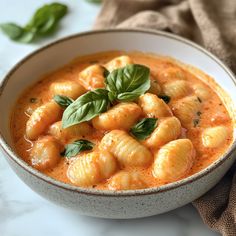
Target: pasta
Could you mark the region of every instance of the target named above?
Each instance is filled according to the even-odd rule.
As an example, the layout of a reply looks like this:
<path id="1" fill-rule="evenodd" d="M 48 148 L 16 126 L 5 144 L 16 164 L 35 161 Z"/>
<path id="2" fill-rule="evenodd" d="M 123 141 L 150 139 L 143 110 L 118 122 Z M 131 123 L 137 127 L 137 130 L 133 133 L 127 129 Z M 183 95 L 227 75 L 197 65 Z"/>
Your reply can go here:
<path id="1" fill-rule="evenodd" d="M 70 179 L 73 184 L 80 186 L 91 186 L 96 184 L 100 182 L 104 179 L 108 178 L 113 174 L 114 174 L 117 168 L 116 160 L 115 159 L 109 152 L 105 151 L 93 151 L 95 152 L 88 153 L 77 157 L 69 166 L 67 173 L 68 178 Z"/>
<path id="2" fill-rule="evenodd" d="M 175 99 L 186 96 L 187 95 L 191 92 L 191 89 L 187 82 L 184 80 L 174 80 L 176 81 L 169 82 L 164 84 L 163 86 L 163 90 L 164 94 L 165 94 L 171 97 L 171 99 Z"/>
<path id="3" fill-rule="evenodd" d="M 116 58 L 115 58 L 107 63 L 105 66 L 106 67 L 109 72 L 110 70 L 110 72 L 114 70 L 125 66 L 129 64 L 132 64 L 132 61 L 130 57 L 126 56 L 121 56 Z"/>
<path id="4" fill-rule="evenodd" d="M 205 147 L 210 148 L 216 148 L 224 144 L 226 141 L 229 135 L 228 130 L 225 126 L 215 126 L 217 127 L 213 127 L 205 129 L 202 134 L 202 142 Z"/>
<path id="5" fill-rule="evenodd" d="M 172 140 L 173 140 L 177 139 L 180 135 L 181 131 L 181 125 L 179 120 L 175 117 L 168 117 L 161 121 L 157 128 L 155 129 L 149 138 L 148 138 L 143 142 L 145 146 L 146 146 L 149 148 L 154 148 L 152 149 L 158 148 Z"/>
<path id="6" fill-rule="evenodd" d="M 74 81 L 62 81 L 60 82 L 55 82 L 51 84 L 50 89 L 51 92 L 53 96 L 56 95 L 63 95 L 71 98 L 74 99 L 78 98 L 78 97 L 86 92 L 85 88 L 81 85 L 78 83 Z"/>
<path id="7" fill-rule="evenodd" d="M 155 78 L 151 75 L 150 82 L 150 87 L 148 91 L 148 93 L 151 93 L 157 95 L 161 95 L 161 87 L 157 79 Z"/>
<path id="8" fill-rule="evenodd" d="M 139 105 L 142 109 L 144 114 L 148 117 L 158 118 L 163 117 L 172 116 L 172 113 L 170 109 L 166 103 L 155 95 L 150 93 L 147 93 L 139 97 Z"/>
<path id="9" fill-rule="evenodd" d="M 50 126 L 48 131 L 48 135 L 49 134 L 53 136 L 57 139 L 62 141 L 65 142 L 72 139 L 77 139 L 82 137 L 85 135 L 91 134 L 93 130 L 91 126 L 86 122 L 81 123 L 64 129 L 62 127 L 62 123 L 63 122 L 59 121 Z"/>
<path id="10" fill-rule="evenodd" d="M 49 125 L 57 121 L 61 118 L 62 114 L 62 111 L 60 107 L 55 102 L 51 101 L 39 107 L 33 112 L 26 124 L 26 135 L 28 139 L 33 140 L 37 139 L 42 133 L 46 131 Z"/>
<path id="11" fill-rule="evenodd" d="M 170 66 L 166 68 L 162 71 L 161 76 L 164 77 L 165 81 L 173 80 L 178 79 L 185 80 L 186 78 L 185 74 L 184 74 L 183 70 L 175 66 Z"/>
<path id="12" fill-rule="evenodd" d="M 62 151 L 62 145 L 61 147 L 57 140 L 50 136 L 46 136 L 42 138 L 41 138 L 34 143 L 33 147 L 30 151 L 31 162 L 32 166 L 39 170 L 43 170 L 47 169 L 52 168 L 59 162 L 61 158 L 60 155 L 60 151 Z"/>
<path id="13" fill-rule="evenodd" d="M 210 90 L 205 86 L 201 84 L 194 84 L 193 87 L 194 90 L 196 95 L 197 96 L 202 100 L 206 100 L 210 98 L 211 94 L 210 96 Z"/>
<path id="14" fill-rule="evenodd" d="M 173 105 L 173 109 L 172 109 L 174 114 L 180 121 L 183 127 L 187 128 L 190 127 L 194 126 L 194 122 L 193 121 L 197 118 L 199 113 L 201 109 L 201 104 L 202 102 L 197 96 L 193 95 L 194 96 L 190 96 L 184 97 L 185 98 L 179 100 L 174 104 Z"/>
<path id="15" fill-rule="evenodd" d="M 134 172 L 120 171 L 112 177 L 109 181 L 109 186 L 108 184 L 109 189 L 114 190 L 127 190 L 138 189 L 142 189 L 146 188 L 147 185 L 146 184 L 143 180 L 141 176 L 138 172 Z"/>
<path id="16" fill-rule="evenodd" d="M 153 172 L 154 176 L 159 179 L 162 180 L 170 182 L 171 181 L 175 181 L 179 179 L 188 173 L 193 164 L 195 153 L 193 146 L 190 140 L 188 139 L 179 139 L 170 142 L 162 147 L 160 149 L 156 154 L 154 163 Z"/>
<path id="17" fill-rule="evenodd" d="M 106 112 L 96 117 L 92 120 L 92 123 L 95 128 L 99 130 L 109 130 L 118 129 L 129 130 L 132 125 L 137 121 L 141 114 L 141 110 L 139 106 L 135 103 L 120 103 L 116 105 Z"/>
<path id="18" fill-rule="evenodd" d="M 96 89 L 99 88 L 103 88 L 105 87 L 104 80 L 104 74 L 105 68 L 100 65 L 92 65 L 83 70 L 79 75 L 79 80 L 80 84 L 84 86 L 85 89 L 90 90 Z"/>
<path id="19" fill-rule="evenodd" d="M 150 165 L 153 159 L 151 152 L 144 146 L 140 144 L 140 143 L 130 136 L 124 131 L 118 130 L 113 130 L 105 135 L 102 139 L 100 145 L 101 148 L 106 150 L 112 153 L 118 160 L 121 166 L 139 166 L 144 167 Z"/>
<path id="20" fill-rule="evenodd" d="M 188 177 L 206 168 L 227 151 L 233 141 L 234 133 L 234 105 L 225 98 L 219 97 L 225 94 L 211 78 L 193 67 L 179 63 L 172 59 L 141 52 L 130 52 L 110 51 L 80 57 L 58 70 L 47 75 L 25 91 L 19 98 L 14 107 L 10 121 L 12 142 L 18 155 L 26 162 L 43 173 L 59 181 L 72 185 L 103 190 L 125 191 L 132 189 L 141 189 L 157 187 Z"/>

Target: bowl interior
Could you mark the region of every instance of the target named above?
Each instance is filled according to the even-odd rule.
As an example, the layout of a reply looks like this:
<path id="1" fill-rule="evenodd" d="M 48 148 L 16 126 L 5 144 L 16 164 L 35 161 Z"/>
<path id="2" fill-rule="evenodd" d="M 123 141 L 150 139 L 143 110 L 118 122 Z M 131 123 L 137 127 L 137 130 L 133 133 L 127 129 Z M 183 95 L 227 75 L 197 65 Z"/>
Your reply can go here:
<path id="1" fill-rule="evenodd" d="M 234 76 L 219 60 L 203 49 L 192 43 L 179 37 L 166 33 L 160 32 L 158 33 L 141 31 L 121 30 L 116 30 L 112 31 L 105 31 L 89 32 L 69 37 L 58 41 L 31 54 L 15 66 L 7 76 L 2 84 L 0 92 L 0 106 L 1 112 L 0 132 L 7 145 L 12 146 L 12 142 L 9 130 L 9 121 L 12 109 L 17 99 L 24 89 L 33 84 L 42 76 L 46 73 L 56 69 L 72 60 L 76 57 L 84 55 L 103 51 L 114 50 L 136 51 L 149 52 L 156 54 L 173 57 L 187 64 L 195 66 L 214 78 L 217 83 L 227 92 L 233 101 L 236 101 L 235 85 Z"/>

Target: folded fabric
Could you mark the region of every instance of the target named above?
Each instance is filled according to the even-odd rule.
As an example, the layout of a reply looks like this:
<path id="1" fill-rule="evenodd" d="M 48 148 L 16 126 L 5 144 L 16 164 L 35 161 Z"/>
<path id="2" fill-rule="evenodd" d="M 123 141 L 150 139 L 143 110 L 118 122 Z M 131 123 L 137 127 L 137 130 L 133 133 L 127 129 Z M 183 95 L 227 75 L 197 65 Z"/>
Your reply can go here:
<path id="1" fill-rule="evenodd" d="M 236 0 L 141 0 L 104 0 L 101 11 L 94 25 L 94 29 L 115 28 L 113 27 L 124 28 L 139 28 L 157 30 L 163 30 L 177 34 L 187 38 L 203 46 L 224 61 L 235 73 L 236 71 Z M 211 190 L 199 199 L 192 203 L 196 207 L 204 221 L 208 226 L 226 236 L 236 236 L 236 178 L 235 169 L 233 166 L 223 179 Z"/>

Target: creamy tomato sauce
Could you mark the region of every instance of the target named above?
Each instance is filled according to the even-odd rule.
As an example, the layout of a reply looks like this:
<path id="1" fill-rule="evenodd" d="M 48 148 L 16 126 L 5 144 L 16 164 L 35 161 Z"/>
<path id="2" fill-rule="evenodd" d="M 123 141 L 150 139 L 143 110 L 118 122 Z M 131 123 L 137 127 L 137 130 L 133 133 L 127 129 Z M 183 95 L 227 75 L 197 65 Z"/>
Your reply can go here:
<path id="1" fill-rule="evenodd" d="M 192 124 L 186 128 L 182 127 L 180 136 L 177 138 L 186 138 L 192 141 L 196 154 L 191 169 L 182 178 L 189 176 L 204 169 L 222 155 L 232 142 L 233 134 L 233 123 L 224 103 L 215 91 L 214 83 L 206 83 L 198 78 L 198 75 L 189 70 L 187 66 L 185 67 L 171 59 L 137 52 L 125 52 L 114 51 L 96 54 L 79 58 L 62 68 L 45 76 L 21 95 L 14 108 L 11 123 L 12 137 L 15 144 L 16 151 L 23 160 L 32 165 L 30 152 L 36 140 L 29 140 L 26 136 L 26 125 L 27 121 L 35 109 L 52 99 L 52 95 L 49 90 L 50 85 L 58 81 L 73 81 L 78 82 L 78 76 L 80 72 L 89 66 L 96 64 L 106 64 L 111 60 L 122 55 L 126 55 L 130 57 L 134 64 L 140 64 L 149 67 L 151 72 L 151 79 L 155 79 L 163 90 L 166 83 L 178 80 L 184 80 L 191 89 L 186 96 L 179 98 L 171 98 L 168 106 L 174 111 L 175 103 L 187 96 L 196 95 L 197 91 L 194 86 L 197 85 L 203 86 L 207 91 L 206 98 L 199 98 L 201 106 Z M 61 157 L 58 163 L 54 166 L 41 171 L 47 175 L 58 180 L 66 183 L 73 184 L 68 177 L 67 172 L 68 167 L 73 160 L 91 151 L 85 151 L 72 158 Z M 205 147 L 202 141 L 202 134 L 204 130 L 216 126 L 224 126 L 227 130 L 227 136 L 221 145 L 213 148 Z M 153 164 L 147 167 L 119 167 L 119 169 L 123 169 L 129 172 L 138 172 L 148 187 L 160 186 L 171 181 L 157 178 L 153 176 Z M 81 136 L 75 139 L 83 138 L 96 144 L 93 150 L 98 150 L 98 146 L 101 140 L 104 135 L 103 131 L 94 130 L 91 134 Z M 107 189 L 111 178 L 104 179 L 100 182 L 89 187 L 93 187 L 99 189 Z M 48 135 L 48 128 L 46 131 L 40 135 L 40 137 Z M 154 155 L 158 150 L 150 148 L 151 153 Z M 62 142 L 62 146 L 71 141 Z"/>

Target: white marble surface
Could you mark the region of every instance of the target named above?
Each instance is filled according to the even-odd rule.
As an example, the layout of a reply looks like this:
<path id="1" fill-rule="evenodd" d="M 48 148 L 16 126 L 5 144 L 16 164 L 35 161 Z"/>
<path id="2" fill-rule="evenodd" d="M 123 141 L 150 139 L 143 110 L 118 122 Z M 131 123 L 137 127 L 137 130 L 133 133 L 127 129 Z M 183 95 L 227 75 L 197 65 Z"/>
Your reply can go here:
<path id="1" fill-rule="evenodd" d="M 121 236 L 132 235 L 141 236 L 145 235 L 149 236 L 153 235 L 174 236 L 213 236 L 218 234 L 213 232 L 204 225 L 196 210 L 190 205 L 181 208 L 165 214 L 148 218 L 135 220 L 111 220 L 99 219 L 81 216 L 74 212 L 56 206 L 40 197 L 28 188 L 12 171 L 4 159 L 2 153 L 0 153 L 0 236 L 33 236 L 52 235 L 62 236 L 66 235 L 70 236 L 81 235 L 86 236 L 92 235 Z M 83 0 L 63 0 L 68 4 L 70 11 L 67 17 L 63 20 L 61 30 L 52 38 L 43 40 L 36 44 L 28 45 L 18 44 L 8 40 L 4 35 L 0 34 L 0 78 L 19 60 L 27 54 L 35 49 L 56 39 L 70 34 L 90 29 L 95 18 L 99 10 L 99 6 L 88 3 Z M 32 0 L 0 0 L 0 7 L 1 11 L 0 18 L 0 22 L 6 22 L 11 21 L 23 24 L 28 20 L 34 10 L 42 4 L 51 1 L 43 0 L 34 1 Z"/>

